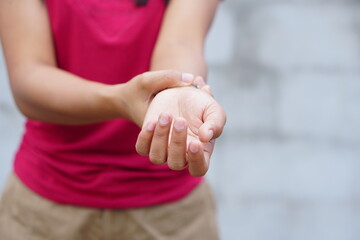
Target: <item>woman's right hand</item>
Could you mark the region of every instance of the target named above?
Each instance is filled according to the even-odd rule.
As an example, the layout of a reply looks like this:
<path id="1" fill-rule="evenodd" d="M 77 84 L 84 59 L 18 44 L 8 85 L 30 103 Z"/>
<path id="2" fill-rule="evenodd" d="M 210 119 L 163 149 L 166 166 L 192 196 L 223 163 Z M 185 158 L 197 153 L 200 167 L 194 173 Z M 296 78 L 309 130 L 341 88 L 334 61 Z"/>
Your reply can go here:
<path id="1" fill-rule="evenodd" d="M 194 75 L 187 73 L 183 73 L 171 70 L 163 70 L 161 71 L 146 72 L 135 77 L 126 83 L 112 86 L 113 92 L 112 94 L 113 98 L 113 103 L 121 106 L 123 117 L 133 122 L 141 127 L 143 123 L 148 107 L 157 93 L 169 88 L 190 86 L 194 80 Z"/>
<path id="2" fill-rule="evenodd" d="M 1 41 L 6 59 L 11 87 L 15 101 L 20 111 L 29 119 L 50 123 L 66 125 L 79 125 L 95 123 L 120 118 L 126 118 L 141 126 L 148 105 L 155 94 L 166 88 L 186 86 L 191 84 L 191 75 L 173 71 L 148 72 L 135 77 L 127 83 L 114 85 L 107 85 L 100 82 L 89 80 L 58 68 L 57 64 L 49 19 L 44 1 L 32 0 L 27 1 L 15 0 L 0 1 L 0 29 Z M 189 80 L 189 83 L 180 80 Z"/>

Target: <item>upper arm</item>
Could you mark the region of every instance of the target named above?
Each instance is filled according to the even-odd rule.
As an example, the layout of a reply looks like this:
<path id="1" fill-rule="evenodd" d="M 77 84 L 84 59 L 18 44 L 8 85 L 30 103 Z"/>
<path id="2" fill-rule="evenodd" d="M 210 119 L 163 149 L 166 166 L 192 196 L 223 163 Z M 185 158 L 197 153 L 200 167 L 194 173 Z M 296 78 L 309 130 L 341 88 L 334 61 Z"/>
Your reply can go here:
<path id="1" fill-rule="evenodd" d="M 215 14 L 219 0 L 171 0 L 166 11 L 160 33 L 158 42 L 167 43 L 175 42 L 180 44 L 189 45 L 202 48 L 204 40 Z"/>
<path id="2" fill-rule="evenodd" d="M 33 66 L 37 64 L 56 65 L 49 21 L 44 1 L 40 0 L 0 0 L 0 35 L 8 68 L 9 74 L 13 87 L 18 85 L 17 82 L 22 80 L 22 76 L 30 73 L 34 70 Z"/>

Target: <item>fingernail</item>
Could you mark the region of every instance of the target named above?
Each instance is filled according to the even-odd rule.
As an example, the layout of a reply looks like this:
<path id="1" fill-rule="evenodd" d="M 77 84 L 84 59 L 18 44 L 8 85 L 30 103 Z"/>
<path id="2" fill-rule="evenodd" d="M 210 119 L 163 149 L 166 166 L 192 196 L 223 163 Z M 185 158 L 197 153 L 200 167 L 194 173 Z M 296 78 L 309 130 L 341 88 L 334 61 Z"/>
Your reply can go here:
<path id="1" fill-rule="evenodd" d="M 214 135 L 214 134 L 213 130 L 209 130 L 210 141 L 213 137 Z"/>
<path id="2" fill-rule="evenodd" d="M 191 83 L 193 81 L 194 77 L 194 75 L 189 73 L 182 73 L 182 81 L 187 83 Z"/>
<path id="3" fill-rule="evenodd" d="M 170 119 L 169 116 L 161 116 L 159 120 L 159 122 L 161 126 L 165 126 L 169 124 L 170 123 Z"/>
<path id="4" fill-rule="evenodd" d="M 149 131 L 153 131 L 155 129 L 156 123 L 154 122 L 149 122 L 147 125 L 147 130 Z"/>
<path id="5" fill-rule="evenodd" d="M 178 131 L 180 132 L 181 131 L 185 129 L 185 127 L 186 123 L 182 120 L 176 120 L 174 123 L 174 128 Z"/>
<path id="6" fill-rule="evenodd" d="M 191 143 L 189 149 L 190 147 L 190 151 L 193 153 L 195 153 L 199 152 L 199 146 L 197 144 Z"/>

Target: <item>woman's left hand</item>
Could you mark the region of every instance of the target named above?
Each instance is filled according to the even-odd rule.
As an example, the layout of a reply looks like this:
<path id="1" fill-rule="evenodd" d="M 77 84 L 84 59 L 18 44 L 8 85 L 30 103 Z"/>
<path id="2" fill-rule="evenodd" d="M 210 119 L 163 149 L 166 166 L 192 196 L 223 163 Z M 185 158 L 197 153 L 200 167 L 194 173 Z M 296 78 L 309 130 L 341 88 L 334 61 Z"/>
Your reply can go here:
<path id="1" fill-rule="evenodd" d="M 157 94 L 151 103 L 146 114 L 143 126 L 138 138 L 136 145 L 137 152 L 142 155 L 149 155 L 150 161 L 155 164 L 160 165 L 167 163 L 170 169 L 177 170 L 182 170 L 188 165 L 191 176 L 203 176 L 207 172 L 211 155 L 213 150 L 215 141 L 221 134 L 226 121 L 226 115 L 223 109 L 210 94 L 208 86 L 206 86 L 201 89 L 190 87 L 184 87 L 167 89 Z"/>

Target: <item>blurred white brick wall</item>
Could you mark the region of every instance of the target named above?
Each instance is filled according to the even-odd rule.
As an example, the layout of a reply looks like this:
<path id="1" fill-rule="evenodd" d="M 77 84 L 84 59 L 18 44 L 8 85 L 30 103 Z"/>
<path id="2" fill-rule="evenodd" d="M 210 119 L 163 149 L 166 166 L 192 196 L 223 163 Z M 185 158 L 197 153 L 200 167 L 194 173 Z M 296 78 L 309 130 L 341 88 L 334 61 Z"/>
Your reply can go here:
<path id="1" fill-rule="evenodd" d="M 218 201 L 219 221 L 223 240 L 320 240 L 360 240 L 360 0 L 227 0 L 222 3 L 208 40 L 207 55 L 210 65 L 209 81 L 216 97 L 228 112 L 228 123 L 222 138 L 218 142 L 208 177 L 213 186 Z M 11 160 L 22 130 L 22 118 L 16 109 L 10 96 L 3 61 L 0 62 L 0 190 L 11 167 Z"/>
<path id="2" fill-rule="evenodd" d="M 208 40 L 207 52 L 210 65 L 209 83 L 213 86 L 215 96 L 224 106 L 228 113 L 228 124 L 215 152 L 209 177 L 218 199 L 219 219 L 223 239 L 262 240 L 356 240 L 360 239 L 360 51 L 360 1 L 335 0 L 331 1 L 283 0 L 228 0 L 223 3 Z"/>
<path id="3" fill-rule="evenodd" d="M 12 168 L 12 160 L 18 144 L 20 140 L 23 129 L 23 118 L 20 114 L 16 108 L 11 93 L 9 83 L 7 77 L 5 62 L 2 55 L 2 50 L 0 46 L 0 193 L 7 179 L 8 174 Z"/>

